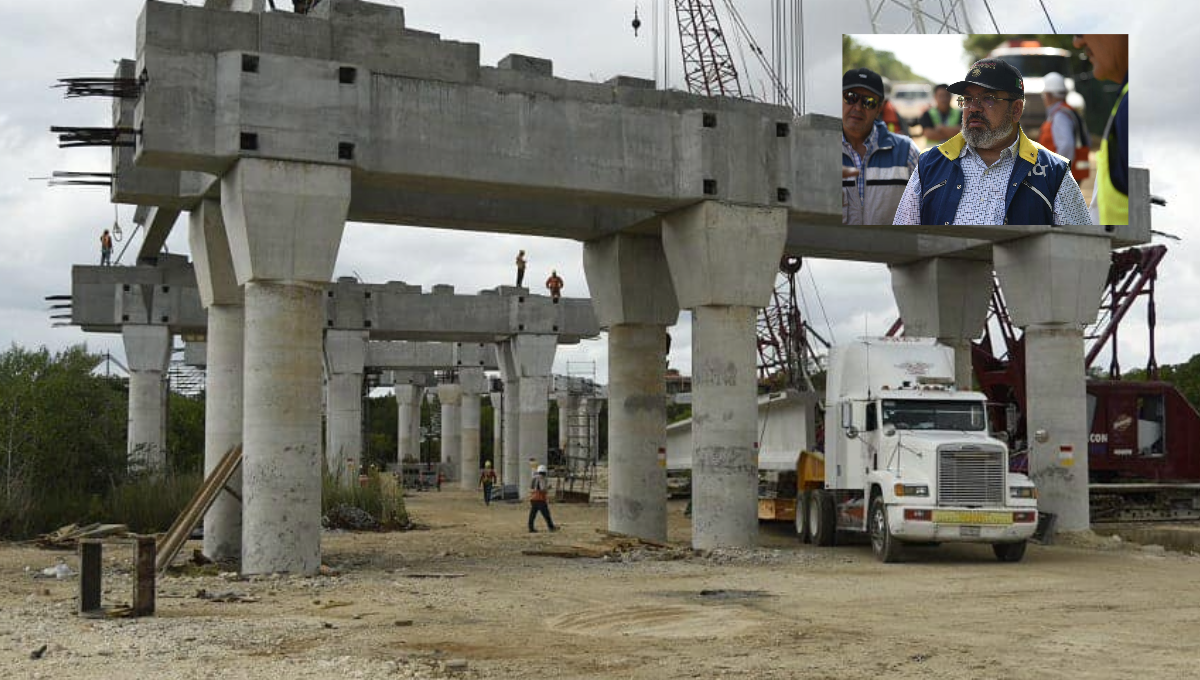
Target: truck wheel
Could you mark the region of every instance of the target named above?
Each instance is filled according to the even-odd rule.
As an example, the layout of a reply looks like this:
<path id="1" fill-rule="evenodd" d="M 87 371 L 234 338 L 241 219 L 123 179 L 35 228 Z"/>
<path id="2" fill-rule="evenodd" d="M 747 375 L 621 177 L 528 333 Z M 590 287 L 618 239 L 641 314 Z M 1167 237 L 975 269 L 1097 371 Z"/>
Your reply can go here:
<path id="1" fill-rule="evenodd" d="M 1026 550 L 1026 541 L 1022 541 L 1015 543 L 1003 543 L 993 544 L 993 551 L 998 561 L 1005 562 L 1018 562 L 1022 560 Z"/>
<path id="2" fill-rule="evenodd" d="M 870 517 L 869 530 L 873 553 L 881 562 L 892 563 L 900 561 L 902 547 L 901 542 L 891 534 L 888 522 L 886 506 L 882 495 L 873 496 L 870 506 Z"/>
<path id="3" fill-rule="evenodd" d="M 809 519 L 809 507 L 811 500 L 812 491 L 803 491 L 798 500 L 796 510 L 795 526 L 799 541 L 805 544 L 810 544 L 812 541 L 812 536 L 811 527 Z"/>
<path id="4" fill-rule="evenodd" d="M 835 510 L 833 497 L 827 490 L 813 490 L 810 497 L 808 516 L 812 543 L 819 546 L 826 547 L 833 546 L 835 541 L 836 525 Z"/>

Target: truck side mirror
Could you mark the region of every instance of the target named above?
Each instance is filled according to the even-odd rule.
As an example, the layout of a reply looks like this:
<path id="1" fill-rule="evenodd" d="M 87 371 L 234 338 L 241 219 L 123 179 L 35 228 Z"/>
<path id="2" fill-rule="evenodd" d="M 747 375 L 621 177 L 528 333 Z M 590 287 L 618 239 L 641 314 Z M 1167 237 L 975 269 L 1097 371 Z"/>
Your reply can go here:
<path id="1" fill-rule="evenodd" d="M 852 425 L 845 428 L 845 436 L 849 439 L 856 439 L 859 434 L 857 428 Z"/>

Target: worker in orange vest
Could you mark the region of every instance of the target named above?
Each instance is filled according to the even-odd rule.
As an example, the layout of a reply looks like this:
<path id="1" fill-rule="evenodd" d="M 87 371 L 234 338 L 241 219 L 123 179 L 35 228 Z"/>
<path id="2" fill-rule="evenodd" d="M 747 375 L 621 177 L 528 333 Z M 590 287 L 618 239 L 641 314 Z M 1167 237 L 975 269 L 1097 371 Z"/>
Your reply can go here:
<path id="1" fill-rule="evenodd" d="M 543 464 L 537 467 L 535 475 L 531 481 L 529 494 L 530 508 L 528 519 L 528 532 L 536 533 L 534 522 L 539 513 L 543 516 L 550 532 L 555 532 L 557 528 L 551 518 L 548 506 L 548 492 L 547 467 Z"/>
<path id="2" fill-rule="evenodd" d="M 562 278 L 558 276 L 556 270 L 552 270 L 551 276 L 547 280 L 545 285 L 549 289 L 552 299 L 557 300 L 560 298 L 562 289 L 564 284 Z"/>
<path id="3" fill-rule="evenodd" d="M 1042 96 L 1047 112 L 1046 118 L 1041 127 L 1038 141 L 1041 145 L 1071 161 L 1071 173 L 1076 180 L 1080 181 L 1088 177 L 1090 168 L 1088 160 L 1090 141 L 1086 126 L 1077 112 L 1066 103 L 1067 90 L 1064 77 L 1057 72 L 1049 72 L 1044 78 L 1044 90 Z"/>

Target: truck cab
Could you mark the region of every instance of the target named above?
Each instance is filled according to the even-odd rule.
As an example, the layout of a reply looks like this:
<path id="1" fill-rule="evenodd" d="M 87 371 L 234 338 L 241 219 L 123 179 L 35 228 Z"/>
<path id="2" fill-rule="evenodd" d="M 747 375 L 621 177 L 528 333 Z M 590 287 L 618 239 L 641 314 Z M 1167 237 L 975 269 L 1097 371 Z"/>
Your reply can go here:
<path id="1" fill-rule="evenodd" d="M 985 395 L 955 388 L 953 349 L 926 338 L 874 338 L 831 349 L 826 396 L 824 488 L 807 494 L 801 535 L 807 532 L 817 544 L 832 544 L 837 531 L 869 533 L 874 553 L 885 562 L 899 561 L 905 544 L 939 544 L 945 542 L 989 543 L 1000 561 L 1019 561 L 1037 525 L 1037 491 L 1027 476 L 1009 472 L 1008 446 L 989 434 Z"/>

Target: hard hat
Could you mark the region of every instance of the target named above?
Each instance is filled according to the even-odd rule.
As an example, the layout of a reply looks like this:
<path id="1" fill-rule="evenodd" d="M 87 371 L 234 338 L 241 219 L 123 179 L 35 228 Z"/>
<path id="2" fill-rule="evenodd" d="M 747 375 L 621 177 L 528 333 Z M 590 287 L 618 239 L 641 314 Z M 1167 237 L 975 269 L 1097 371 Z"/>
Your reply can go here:
<path id="1" fill-rule="evenodd" d="M 485 468 L 490 468 L 492 465 L 491 461 L 485 461 L 484 466 L 485 464 Z"/>
<path id="2" fill-rule="evenodd" d="M 538 465 L 536 471 L 537 474 L 545 474 L 547 473 L 547 469 L 545 465 Z"/>
<path id="3" fill-rule="evenodd" d="M 1060 74 L 1056 72 L 1050 72 L 1045 75 L 1043 79 L 1044 87 L 1044 92 L 1054 94 L 1065 94 L 1067 90 L 1064 77 Z"/>

